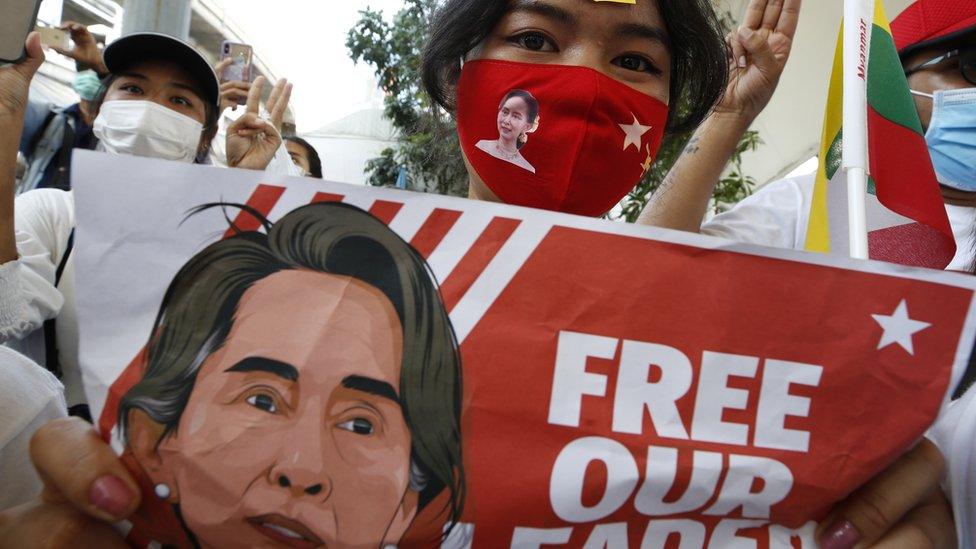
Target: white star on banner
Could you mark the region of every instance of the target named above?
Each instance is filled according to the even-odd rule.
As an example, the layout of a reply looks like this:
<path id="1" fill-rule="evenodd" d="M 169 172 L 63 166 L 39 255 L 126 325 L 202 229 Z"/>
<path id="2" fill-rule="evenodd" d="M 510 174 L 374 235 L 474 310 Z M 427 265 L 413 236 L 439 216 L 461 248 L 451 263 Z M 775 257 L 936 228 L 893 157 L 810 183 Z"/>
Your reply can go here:
<path id="1" fill-rule="evenodd" d="M 641 151 L 642 141 L 642 136 L 652 129 L 652 126 L 644 126 L 639 123 L 637 117 L 632 114 L 634 120 L 632 124 L 618 124 L 625 134 L 625 138 L 623 146 L 623 150 L 625 150 L 632 145 L 639 151 Z"/>
<path id="2" fill-rule="evenodd" d="M 906 350 L 910 355 L 914 355 L 913 346 L 913 335 L 931 326 L 929 323 L 913 320 L 909 317 L 906 299 L 902 300 L 893 314 L 889 316 L 875 314 L 871 315 L 884 331 L 878 346 L 879 350 L 896 343 Z"/>

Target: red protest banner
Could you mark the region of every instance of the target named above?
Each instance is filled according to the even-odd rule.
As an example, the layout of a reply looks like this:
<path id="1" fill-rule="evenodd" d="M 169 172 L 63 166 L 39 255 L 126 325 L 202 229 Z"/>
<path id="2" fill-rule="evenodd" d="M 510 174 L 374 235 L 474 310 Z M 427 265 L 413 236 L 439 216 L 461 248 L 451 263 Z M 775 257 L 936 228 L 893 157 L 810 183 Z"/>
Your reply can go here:
<path id="1" fill-rule="evenodd" d="M 264 181 L 261 174 L 83 154 L 76 169 L 79 228 L 78 282 L 86 388 L 102 429 L 143 482 L 146 502 L 129 535 L 133 543 L 238 544 L 431 546 L 449 529 L 445 546 L 778 547 L 812 546 L 812 524 L 834 503 L 882 469 L 919 438 L 938 414 L 973 347 L 973 282 L 964 276 L 734 245 L 711 239 L 496 205 L 301 180 Z M 185 217 L 191 209 L 215 201 L 226 205 Z M 150 175 L 136 183 L 117 176 L 135 170 Z M 245 232 L 227 231 L 229 218 L 246 225 Z M 230 204 L 250 205 L 239 217 Z"/>

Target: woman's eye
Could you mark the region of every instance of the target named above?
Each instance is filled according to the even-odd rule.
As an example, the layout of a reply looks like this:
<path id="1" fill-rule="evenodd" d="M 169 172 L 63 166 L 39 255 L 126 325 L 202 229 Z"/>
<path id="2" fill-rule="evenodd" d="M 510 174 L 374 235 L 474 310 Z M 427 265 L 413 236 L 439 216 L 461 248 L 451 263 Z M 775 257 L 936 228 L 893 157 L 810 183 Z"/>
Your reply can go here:
<path id="1" fill-rule="evenodd" d="M 643 57 L 635 55 L 626 55 L 617 58 L 612 61 L 613 64 L 630 71 L 641 72 L 647 72 L 653 74 L 659 74 L 662 72 L 655 67 L 651 61 Z"/>
<path id="2" fill-rule="evenodd" d="M 141 94 L 142 90 L 140 87 L 133 84 L 126 84 L 122 86 L 121 85 L 120 89 L 126 92 L 136 94 Z"/>
<path id="3" fill-rule="evenodd" d="M 555 44 L 543 34 L 535 32 L 530 32 L 517 35 L 508 40 L 522 47 L 531 51 L 548 52 L 552 52 L 557 51 Z"/>
<path id="4" fill-rule="evenodd" d="M 361 418 L 357 418 L 341 423 L 337 426 L 340 428 L 354 433 L 360 435 L 368 435 L 373 434 L 374 430 L 373 424 L 368 420 Z"/>
<path id="5" fill-rule="evenodd" d="M 252 406 L 266 412 L 273 414 L 277 413 L 277 405 L 273 397 L 265 394 L 256 394 L 246 398 L 246 402 Z"/>
<path id="6" fill-rule="evenodd" d="M 183 97 L 175 97 L 174 99 L 173 97 L 173 102 L 179 105 L 187 107 L 192 107 L 192 103 L 187 99 Z"/>

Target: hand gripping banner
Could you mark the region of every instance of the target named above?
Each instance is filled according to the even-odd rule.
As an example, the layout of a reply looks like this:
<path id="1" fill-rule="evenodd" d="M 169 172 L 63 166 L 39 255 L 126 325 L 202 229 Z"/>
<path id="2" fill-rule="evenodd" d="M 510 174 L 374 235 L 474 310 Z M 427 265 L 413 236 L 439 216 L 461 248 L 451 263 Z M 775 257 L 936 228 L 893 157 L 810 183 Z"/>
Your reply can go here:
<path id="1" fill-rule="evenodd" d="M 882 470 L 919 440 L 947 402 L 974 345 L 974 280 L 969 276 L 729 243 L 724 240 L 488 203 L 294 178 L 271 181 L 265 174 L 78 152 L 73 170 L 78 223 L 76 256 L 81 358 L 86 389 L 100 431 L 142 483 L 144 506 L 123 528 L 135 546 L 532 547 L 813 547 L 814 525 L 834 504 Z"/>

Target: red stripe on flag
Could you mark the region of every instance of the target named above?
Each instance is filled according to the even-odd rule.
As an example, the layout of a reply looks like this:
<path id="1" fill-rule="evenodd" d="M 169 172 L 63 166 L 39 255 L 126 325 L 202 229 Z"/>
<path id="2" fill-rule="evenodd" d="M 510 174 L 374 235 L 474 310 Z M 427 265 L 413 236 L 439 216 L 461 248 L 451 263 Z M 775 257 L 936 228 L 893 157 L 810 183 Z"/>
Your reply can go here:
<path id="1" fill-rule="evenodd" d="M 342 202 L 346 196 L 338 194 L 323 192 L 317 192 L 313 197 L 310 203 L 313 204 L 327 202 Z"/>
<path id="2" fill-rule="evenodd" d="M 475 282 L 520 224 L 520 220 L 504 218 L 495 218 L 482 233 L 441 286 L 441 295 L 446 308 L 449 313 Z"/>
<path id="3" fill-rule="evenodd" d="M 458 211 L 442 209 L 439 208 L 434 210 L 411 241 L 411 245 L 425 258 L 429 257 L 456 223 L 460 217 L 462 213 Z"/>
<path id="4" fill-rule="evenodd" d="M 403 207 L 403 203 L 394 202 L 381 200 L 377 200 L 370 209 L 369 213 L 383 222 L 388 225 L 392 222 L 395 217 Z"/>
<path id="5" fill-rule="evenodd" d="M 264 217 L 268 216 L 285 191 L 284 187 L 265 185 L 261 184 L 256 188 L 246 203 L 246 205 L 259 213 Z M 247 211 L 241 210 L 234 220 L 231 228 L 227 230 L 224 236 L 225 239 L 233 236 L 239 231 L 246 232 L 259 230 L 262 226 L 260 221 Z"/>
<path id="6" fill-rule="evenodd" d="M 98 420 L 98 428 L 101 438 L 106 442 L 110 441 L 111 433 L 117 422 L 118 410 L 121 399 L 142 377 L 143 367 L 148 358 L 145 346 L 110 386 L 102 412 Z"/>
<path id="7" fill-rule="evenodd" d="M 901 241 L 901 245 L 907 249 L 896 255 L 914 258 L 910 265 L 942 269 L 951 261 L 956 252 L 956 245 L 924 138 L 914 131 L 886 119 L 869 106 L 868 117 L 871 174 L 876 184 L 876 191 L 879 201 L 889 210 L 923 224 L 912 231 L 916 238 Z M 870 258 L 902 263 L 887 255 L 876 255 L 872 253 Z M 934 234 L 920 237 L 924 228 Z M 882 249 L 890 251 L 890 247 L 886 246 Z"/>
<path id="8" fill-rule="evenodd" d="M 943 236 L 929 227 L 920 223 L 913 223 L 872 231 L 868 233 L 869 247 L 869 254 L 871 258 L 882 258 L 886 261 L 908 266 L 926 267 L 944 260 L 940 251 L 946 246 Z"/>

